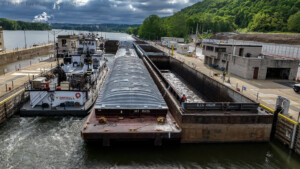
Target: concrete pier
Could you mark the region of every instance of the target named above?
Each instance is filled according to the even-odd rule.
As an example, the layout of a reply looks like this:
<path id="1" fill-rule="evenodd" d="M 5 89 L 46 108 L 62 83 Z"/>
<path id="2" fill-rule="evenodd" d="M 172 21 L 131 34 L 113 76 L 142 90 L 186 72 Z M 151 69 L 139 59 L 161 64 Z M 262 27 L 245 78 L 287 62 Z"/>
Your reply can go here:
<path id="1" fill-rule="evenodd" d="M 46 55 L 53 53 L 53 49 L 54 49 L 53 43 L 51 43 L 49 44 L 41 45 L 24 49 L 12 50 L 8 50 L 0 52 L 0 61 L 1 59 L 0 65 L 2 65 L 15 62 L 18 61 L 28 59 L 39 56 Z"/>

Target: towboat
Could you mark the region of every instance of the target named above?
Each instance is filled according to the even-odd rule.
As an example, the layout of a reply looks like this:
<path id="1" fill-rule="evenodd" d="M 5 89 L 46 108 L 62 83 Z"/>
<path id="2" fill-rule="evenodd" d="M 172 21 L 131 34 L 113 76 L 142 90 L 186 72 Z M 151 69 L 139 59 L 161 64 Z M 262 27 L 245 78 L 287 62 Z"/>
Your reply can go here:
<path id="1" fill-rule="evenodd" d="M 96 35 L 92 34 L 78 36 L 78 41 L 79 43 L 77 51 L 74 52 L 65 57 L 62 62 L 57 61 L 57 65 L 55 68 L 43 73 L 41 76 L 34 79 L 25 84 L 25 92 L 28 92 L 30 97 L 28 102 L 24 104 L 20 111 L 20 116 L 83 116 L 87 115 L 97 99 L 101 86 L 105 79 L 108 69 L 106 65 L 106 59 L 103 55 L 104 51 L 99 49 L 100 45 Z"/>

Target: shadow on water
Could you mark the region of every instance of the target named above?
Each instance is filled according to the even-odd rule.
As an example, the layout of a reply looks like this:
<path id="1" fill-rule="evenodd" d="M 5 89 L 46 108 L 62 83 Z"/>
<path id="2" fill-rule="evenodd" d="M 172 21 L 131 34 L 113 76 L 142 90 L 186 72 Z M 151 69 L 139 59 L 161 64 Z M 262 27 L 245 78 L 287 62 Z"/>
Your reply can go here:
<path id="1" fill-rule="evenodd" d="M 105 164 L 111 167 L 117 166 L 120 167 L 130 167 L 145 168 L 149 167 L 154 168 L 265 168 L 298 168 L 300 165 L 293 153 L 289 155 L 282 149 L 285 148 L 273 143 L 264 143 L 242 144 L 238 143 L 236 144 L 181 144 L 165 145 L 162 147 L 153 147 L 152 145 L 138 144 L 128 146 L 128 144 L 119 144 L 108 148 L 104 148 L 99 145 L 85 145 L 85 151 L 86 157 L 84 166 L 90 167 Z"/>

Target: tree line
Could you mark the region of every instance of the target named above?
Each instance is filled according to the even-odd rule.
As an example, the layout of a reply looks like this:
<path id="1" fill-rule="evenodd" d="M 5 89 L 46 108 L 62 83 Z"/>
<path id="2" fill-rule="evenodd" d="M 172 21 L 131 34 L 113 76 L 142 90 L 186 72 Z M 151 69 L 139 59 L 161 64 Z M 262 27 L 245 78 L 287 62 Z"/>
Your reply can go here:
<path id="1" fill-rule="evenodd" d="M 0 18 L 0 27 L 1 25 L 4 30 L 51 30 L 51 28 L 48 24 L 44 23 L 29 22 L 17 21 L 6 19 L 4 18 Z"/>
<path id="2" fill-rule="evenodd" d="M 259 32 L 300 32 L 300 0 L 223 0 L 204 0 L 189 7 L 185 8 L 169 17 L 161 18 L 156 15 L 152 15 L 146 18 L 140 27 L 131 27 L 127 29 L 127 33 L 138 35 L 143 38 L 150 39 L 158 39 L 163 36 L 185 37 L 189 34 L 195 33 L 196 31 L 197 23 L 199 25 L 198 30 L 200 32 L 227 32 L 234 31 L 238 29 L 244 29 L 248 31 Z"/>
<path id="3" fill-rule="evenodd" d="M 92 31 L 96 31 L 113 32 L 126 32 L 126 31 L 130 26 L 133 27 L 140 26 L 138 25 L 117 24 L 78 24 L 60 23 L 52 23 L 51 26 L 54 29 L 58 29 L 75 30 L 79 30 Z"/>

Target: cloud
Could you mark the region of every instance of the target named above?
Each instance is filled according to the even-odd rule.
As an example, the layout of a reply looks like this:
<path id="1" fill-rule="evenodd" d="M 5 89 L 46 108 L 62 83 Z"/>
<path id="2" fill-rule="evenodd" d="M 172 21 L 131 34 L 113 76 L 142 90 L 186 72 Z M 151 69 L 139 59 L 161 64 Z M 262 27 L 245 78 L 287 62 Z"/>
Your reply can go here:
<path id="1" fill-rule="evenodd" d="M 59 11 L 60 7 L 60 4 L 64 1 L 62 0 L 56 0 L 58 1 L 54 2 L 53 7 L 53 9 L 58 9 Z"/>
<path id="2" fill-rule="evenodd" d="M 84 6 L 91 0 L 74 0 L 73 3 L 75 6 Z"/>
<path id="3" fill-rule="evenodd" d="M 50 16 L 45 12 L 42 12 L 44 13 L 35 16 L 33 20 L 33 22 L 48 22 L 48 18 L 49 19 L 52 17 Z"/>
<path id="4" fill-rule="evenodd" d="M 178 11 L 199 1 L 200 0 L 0 0 L 0 16 L 5 18 L 17 20 L 30 21 L 34 18 L 34 21 L 49 21 L 57 23 L 97 24 L 104 23 L 135 24 L 141 24 L 145 18 L 152 14 L 156 14 L 162 17 L 169 16 Z M 44 13 L 52 15 L 42 15 Z M 37 16 L 36 14 L 42 14 Z"/>
<path id="5" fill-rule="evenodd" d="M 129 4 L 129 8 L 133 11 L 136 11 L 136 8 L 133 7 L 132 4 Z"/>
<path id="6" fill-rule="evenodd" d="M 24 0 L 11 0 L 11 3 L 14 4 L 20 4 L 24 2 Z"/>

